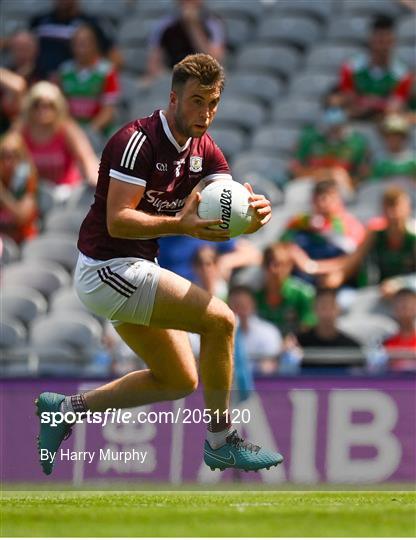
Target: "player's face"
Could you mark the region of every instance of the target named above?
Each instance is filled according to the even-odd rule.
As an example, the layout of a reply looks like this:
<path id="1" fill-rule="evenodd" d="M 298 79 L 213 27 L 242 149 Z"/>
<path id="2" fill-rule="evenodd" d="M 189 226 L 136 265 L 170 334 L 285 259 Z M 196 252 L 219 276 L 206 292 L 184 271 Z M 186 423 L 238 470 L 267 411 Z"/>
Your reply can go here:
<path id="1" fill-rule="evenodd" d="M 196 79 L 189 79 L 178 93 L 172 90 L 171 101 L 175 108 L 175 126 L 178 132 L 187 138 L 192 137 L 197 138 L 202 137 L 209 127 L 214 119 L 216 114 L 220 99 L 220 91 L 219 87 L 208 89 L 202 87 Z"/>

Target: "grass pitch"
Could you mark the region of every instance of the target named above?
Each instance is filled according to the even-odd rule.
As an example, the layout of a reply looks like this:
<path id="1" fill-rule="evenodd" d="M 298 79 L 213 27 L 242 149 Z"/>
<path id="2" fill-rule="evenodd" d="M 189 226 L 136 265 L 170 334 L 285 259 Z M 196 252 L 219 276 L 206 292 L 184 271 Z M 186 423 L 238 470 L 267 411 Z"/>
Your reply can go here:
<path id="1" fill-rule="evenodd" d="M 374 492 L 285 492 L 261 491 L 241 492 L 105 492 L 101 491 L 19 492 L 2 492 L 2 505 L 0 518 L 1 536 L 58 537 L 78 536 L 171 537 L 202 536 L 206 537 L 219 536 L 255 537 L 264 536 L 324 536 L 328 537 L 353 536 L 416 536 L 416 494 L 412 492 L 396 491 Z"/>

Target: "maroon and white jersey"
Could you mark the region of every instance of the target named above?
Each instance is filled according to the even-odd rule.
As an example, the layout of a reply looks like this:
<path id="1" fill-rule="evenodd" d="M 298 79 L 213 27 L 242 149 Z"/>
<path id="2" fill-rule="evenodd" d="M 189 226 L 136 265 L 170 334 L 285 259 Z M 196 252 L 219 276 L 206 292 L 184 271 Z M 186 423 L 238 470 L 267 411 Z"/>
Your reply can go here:
<path id="1" fill-rule="evenodd" d="M 113 135 L 107 144 L 102 154 L 94 202 L 81 226 L 78 243 L 79 250 L 84 254 L 94 259 L 103 260 L 120 257 L 135 257 L 154 260 L 158 252 L 157 239 L 123 239 L 110 237 L 106 223 L 106 213 L 107 199 L 110 177 L 119 181 L 145 186 L 145 193 L 136 209 L 150 214 L 167 215 L 174 215 L 183 207 L 188 196 L 201 180 L 214 180 L 227 177 L 231 180 L 230 170 L 222 152 L 206 132 L 201 138 L 189 138 L 181 148 L 174 138 L 162 111 L 157 110 L 150 117 L 130 122 Z"/>

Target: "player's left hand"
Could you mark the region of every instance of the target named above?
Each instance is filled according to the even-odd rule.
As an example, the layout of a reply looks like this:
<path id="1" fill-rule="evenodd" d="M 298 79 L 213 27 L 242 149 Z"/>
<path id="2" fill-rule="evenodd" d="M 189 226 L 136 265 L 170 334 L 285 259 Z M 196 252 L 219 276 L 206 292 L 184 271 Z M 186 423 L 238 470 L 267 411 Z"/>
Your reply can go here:
<path id="1" fill-rule="evenodd" d="M 266 199 L 265 195 L 255 194 L 252 187 L 249 183 L 244 183 L 244 185 L 251 194 L 249 198 L 250 206 L 253 210 L 253 214 L 251 223 L 249 227 L 245 232 L 245 234 L 249 234 L 254 233 L 270 221 L 272 213 L 271 205 L 270 201 Z"/>

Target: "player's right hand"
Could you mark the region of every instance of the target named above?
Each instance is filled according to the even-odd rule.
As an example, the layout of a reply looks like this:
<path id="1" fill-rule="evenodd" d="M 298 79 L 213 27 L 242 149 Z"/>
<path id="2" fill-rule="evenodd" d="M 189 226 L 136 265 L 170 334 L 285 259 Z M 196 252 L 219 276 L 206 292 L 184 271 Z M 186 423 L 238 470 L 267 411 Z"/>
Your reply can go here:
<path id="1" fill-rule="evenodd" d="M 201 219 L 198 215 L 197 211 L 201 196 L 199 192 L 191 194 L 182 210 L 177 215 L 179 221 L 180 233 L 186 235 L 205 240 L 218 242 L 230 240 L 230 232 L 219 229 L 212 229 L 212 227 L 222 223 L 222 219 L 211 220 Z"/>

